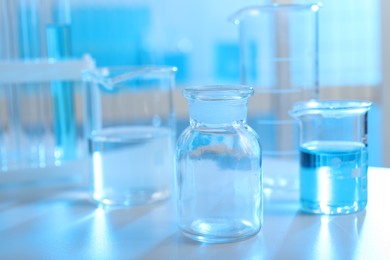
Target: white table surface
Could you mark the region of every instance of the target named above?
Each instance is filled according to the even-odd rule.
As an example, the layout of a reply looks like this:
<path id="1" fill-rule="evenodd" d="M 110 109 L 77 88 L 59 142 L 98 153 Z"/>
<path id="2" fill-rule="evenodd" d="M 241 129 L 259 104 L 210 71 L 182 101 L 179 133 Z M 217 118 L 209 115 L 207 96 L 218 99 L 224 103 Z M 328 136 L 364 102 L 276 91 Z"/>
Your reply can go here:
<path id="1" fill-rule="evenodd" d="M 369 196 L 366 210 L 355 214 L 339 216 L 325 216 L 304 214 L 299 211 L 298 197 L 296 192 L 283 195 L 273 196 L 265 200 L 264 209 L 264 226 L 258 235 L 247 240 L 225 244 L 204 244 L 192 241 L 184 237 L 177 228 L 173 199 L 159 205 L 117 209 L 105 209 L 97 207 L 89 201 L 87 191 L 76 182 L 50 183 L 43 185 L 26 182 L 16 185 L 0 182 L 0 259 L 390 259 L 390 169 L 378 168 L 370 168 L 368 175 L 368 188 Z"/>

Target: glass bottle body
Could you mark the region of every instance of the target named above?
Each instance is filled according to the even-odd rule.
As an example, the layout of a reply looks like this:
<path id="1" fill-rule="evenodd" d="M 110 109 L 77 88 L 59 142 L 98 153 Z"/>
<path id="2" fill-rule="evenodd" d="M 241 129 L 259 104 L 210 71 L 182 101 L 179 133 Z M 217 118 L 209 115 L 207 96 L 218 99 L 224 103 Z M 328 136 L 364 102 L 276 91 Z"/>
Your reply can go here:
<path id="1" fill-rule="evenodd" d="M 184 235 L 198 241 L 212 243 L 230 242 L 244 239 L 258 233 L 262 225 L 262 181 L 261 150 L 257 135 L 243 120 L 221 123 L 206 123 L 192 119 L 190 125 L 178 139 L 177 148 L 177 191 L 179 222 L 180 227 Z"/>

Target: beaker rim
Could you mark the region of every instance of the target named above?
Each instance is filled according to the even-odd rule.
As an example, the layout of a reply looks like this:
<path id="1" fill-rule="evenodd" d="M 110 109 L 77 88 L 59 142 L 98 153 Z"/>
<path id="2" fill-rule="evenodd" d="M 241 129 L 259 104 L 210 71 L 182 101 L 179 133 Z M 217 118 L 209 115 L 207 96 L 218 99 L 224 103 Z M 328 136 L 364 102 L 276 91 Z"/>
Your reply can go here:
<path id="1" fill-rule="evenodd" d="M 319 10 L 322 5 L 321 1 L 314 3 L 290 4 L 276 3 L 261 5 L 254 5 L 245 7 L 237 11 L 230 16 L 229 15 L 228 20 L 236 24 L 240 24 L 239 23 L 244 17 L 257 16 L 262 12 L 265 11 L 270 12 L 281 10 L 294 11 L 307 10 L 311 11 L 315 13 Z"/>
<path id="2" fill-rule="evenodd" d="M 238 100 L 247 98 L 252 95 L 253 95 L 254 91 L 253 87 L 246 85 L 202 85 L 200 86 L 192 86 L 184 88 L 183 92 L 183 96 L 191 100 L 215 101 L 218 100 Z"/>
<path id="3" fill-rule="evenodd" d="M 102 70 L 102 69 L 106 70 L 115 71 L 138 71 L 157 72 L 175 72 L 177 71 L 177 67 L 173 66 L 155 65 L 129 65 L 125 66 L 107 66 L 95 68 L 98 70 Z"/>
<path id="4" fill-rule="evenodd" d="M 308 100 L 310 101 L 299 102 L 295 103 L 291 111 L 289 112 L 291 116 L 298 117 L 303 115 L 312 114 L 326 114 L 328 113 L 332 115 L 336 113 L 341 114 L 346 113 L 344 114 L 357 113 L 363 113 L 368 111 L 372 105 L 372 102 L 364 100 Z"/>
<path id="5" fill-rule="evenodd" d="M 85 70 L 84 69 L 83 74 L 88 74 L 92 75 L 97 74 L 101 75 L 103 77 L 108 77 L 110 72 L 114 72 L 116 73 L 121 72 L 120 76 L 126 75 L 131 76 L 142 75 L 148 73 L 176 73 L 177 71 L 177 67 L 171 66 L 146 65 L 141 65 L 143 66 L 108 66 L 100 67 L 92 69 Z"/>

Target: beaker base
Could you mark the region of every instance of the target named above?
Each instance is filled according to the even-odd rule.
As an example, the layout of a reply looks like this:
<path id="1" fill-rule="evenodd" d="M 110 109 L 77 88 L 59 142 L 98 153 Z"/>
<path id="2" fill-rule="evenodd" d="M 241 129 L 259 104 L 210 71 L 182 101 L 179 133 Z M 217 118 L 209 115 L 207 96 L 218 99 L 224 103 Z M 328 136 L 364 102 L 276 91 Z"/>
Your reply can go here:
<path id="1" fill-rule="evenodd" d="M 301 210 L 304 212 L 314 214 L 336 215 L 342 215 L 354 213 L 364 210 L 366 206 L 367 202 L 368 201 L 355 202 L 349 205 L 330 205 L 326 203 L 322 203 L 303 200 L 301 200 Z"/>
<path id="2" fill-rule="evenodd" d="M 256 226 L 249 222 L 245 220 L 237 220 L 215 219 L 199 219 L 192 222 L 189 226 L 182 228 L 182 231 L 185 236 L 193 240 L 206 243 L 224 243 L 235 242 L 247 239 L 257 234 L 260 230 L 260 226 Z"/>

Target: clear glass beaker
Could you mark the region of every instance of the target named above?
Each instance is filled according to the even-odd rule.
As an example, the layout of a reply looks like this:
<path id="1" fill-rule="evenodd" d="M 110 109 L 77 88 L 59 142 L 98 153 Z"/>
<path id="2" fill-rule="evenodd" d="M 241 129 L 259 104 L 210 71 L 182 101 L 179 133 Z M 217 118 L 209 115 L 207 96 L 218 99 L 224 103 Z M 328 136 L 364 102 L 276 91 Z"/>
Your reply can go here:
<path id="1" fill-rule="evenodd" d="M 102 204 L 123 206 L 145 204 L 160 201 L 169 197 L 172 183 L 174 159 L 175 119 L 172 97 L 176 67 L 123 67 L 121 68 L 105 68 L 85 72 L 86 89 L 85 102 L 88 121 L 85 127 L 87 134 L 90 154 L 92 158 L 92 191 L 94 200 Z"/>
<path id="2" fill-rule="evenodd" d="M 288 112 L 295 102 L 316 98 L 318 94 L 318 88 L 317 13 L 319 6 L 315 4 L 268 4 L 270 5 L 252 6 L 241 9 L 231 16 L 230 20 L 238 26 L 239 32 L 240 56 L 240 67 L 241 83 L 254 86 L 255 93 L 249 102 L 248 122 L 258 134 L 263 148 L 264 186 L 266 192 L 277 191 L 284 191 L 298 188 L 298 172 L 299 168 L 297 151 L 298 145 L 298 127 L 296 121 L 289 116 Z M 280 167 L 280 159 L 284 164 L 288 167 Z"/>
<path id="3" fill-rule="evenodd" d="M 177 151 L 176 155 L 177 165 L 176 171 L 179 224 L 182 231 L 185 235 L 195 240 L 211 243 L 230 242 L 244 239 L 258 233 L 262 225 L 262 177 L 261 150 L 257 135 L 246 123 L 248 97 L 253 94 L 253 88 L 246 86 L 202 86 L 186 88 L 183 93 L 188 100 L 190 119 L 190 126 L 185 129 L 177 141 Z"/>
<path id="4" fill-rule="evenodd" d="M 300 125 L 300 199 L 302 210 L 312 213 L 333 214 L 345 214 L 363 210 L 367 203 L 367 172 L 368 166 L 367 161 L 368 157 L 367 148 L 367 118 L 371 103 L 366 101 L 347 101 L 312 101 L 296 103 L 290 114 L 296 118 Z"/>

